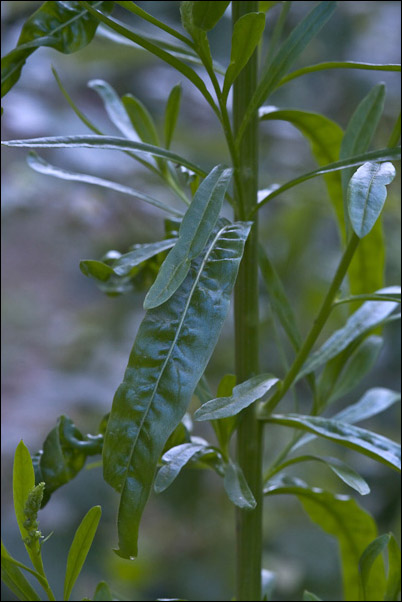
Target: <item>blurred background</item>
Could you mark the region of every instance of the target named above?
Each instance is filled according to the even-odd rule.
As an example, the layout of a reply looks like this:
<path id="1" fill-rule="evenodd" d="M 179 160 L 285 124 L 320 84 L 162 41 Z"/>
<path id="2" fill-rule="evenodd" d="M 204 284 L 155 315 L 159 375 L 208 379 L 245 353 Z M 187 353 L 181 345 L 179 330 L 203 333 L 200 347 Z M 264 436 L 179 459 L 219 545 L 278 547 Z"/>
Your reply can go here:
<path id="1" fill-rule="evenodd" d="M 32 453 L 38 450 L 60 414 L 67 414 L 83 433 L 95 433 L 101 417 L 109 410 L 114 393 L 121 381 L 141 316 L 144 290 L 116 297 L 105 296 L 79 269 L 80 259 L 98 259 L 111 248 L 124 253 L 131 244 L 158 241 L 163 235 L 163 213 L 129 197 L 84 184 L 50 178 L 32 171 L 26 163 L 26 149 L 2 149 L 2 519 L 3 539 L 10 552 L 22 561 L 26 560 L 13 512 L 11 492 L 13 454 L 21 437 Z M 56 531 L 43 548 L 44 562 L 60 600 L 66 559 L 73 532 L 90 506 L 101 503 L 103 514 L 97 536 L 73 593 L 74 601 L 92 595 L 97 583 L 104 578 L 116 594 L 131 600 L 152 600 L 158 597 L 180 597 L 195 600 L 229 600 L 233 597 L 234 561 L 234 510 L 225 495 L 220 478 L 212 472 L 184 471 L 170 489 L 158 496 L 152 495 L 144 515 L 140 536 L 140 556 L 133 562 L 121 560 L 114 553 L 118 496 L 103 482 L 100 467 L 82 471 L 70 484 L 57 491 L 39 518 L 43 535 Z M 121 46 L 99 34 L 87 48 L 69 57 L 42 47 L 29 58 L 18 83 L 3 100 L 2 139 L 89 133 L 64 100 L 51 72 L 53 64 L 77 105 L 106 133 L 119 135 L 109 120 L 98 96 L 86 83 L 98 77 L 107 81 L 121 94 L 132 93 L 148 107 L 162 133 L 165 105 L 170 89 L 180 81 L 183 86 L 182 109 L 171 149 L 208 169 L 229 159 L 216 119 L 196 89 L 171 68 L 140 49 Z M 333 212 L 323 182 L 318 178 L 282 194 L 260 212 L 262 239 L 289 293 L 302 333 L 307 333 L 339 258 L 340 244 Z M 336 542 L 310 522 L 296 499 L 276 496 L 265 503 L 264 567 L 277 573 L 274 600 L 299 600 L 305 587 L 325 599 L 342 599 Z M 340 2 L 333 18 L 304 52 L 295 67 L 328 60 L 350 60 L 377 63 L 400 63 L 400 1 Z M 268 104 L 321 112 L 345 127 L 356 106 L 376 82 L 385 81 L 387 88 L 385 111 L 371 148 L 385 147 L 399 109 L 399 73 L 334 70 L 301 77 L 278 90 Z M 170 193 L 139 164 L 120 152 L 70 149 L 40 152 L 50 163 L 124 183 L 169 203 Z M 307 144 L 298 131 L 283 122 L 266 122 L 261 129 L 261 188 L 291 179 L 316 167 Z M 370 483 L 372 494 L 357 501 L 377 519 L 381 533 L 391 530 L 399 537 L 399 482 L 393 472 L 365 457 L 319 441 L 311 449 L 348 460 Z M 336 409 L 356 400 L 371 386 L 399 389 L 400 335 L 398 321 L 384 328 L 384 345 L 374 370 Z M 387 250 L 386 285 L 400 283 L 400 226 L 399 181 L 391 186 L 383 218 Z M 261 368 L 282 377 L 284 373 L 265 290 L 261 287 Z M 41 2 L 24 1 L 2 1 L 2 56 L 15 46 L 24 21 Z M 233 346 L 230 315 L 207 372 L 214 393 L 222 375 L 233 371 Z M 326 468 L 307 463 L 295 473 L 312 485 L 341 493 L 352 493 Z M 230 11 L 209 35 L 214 57 L 226 66 L 230 55 Z M 399 409 L 394 406 L 385 413 L 360 425 L 398 440 Z M 179 1 L 147 2 L 136 3 L 174 27 L 179 27 Z M 265 452 L 275 456 L 290 434 L 281 427 L 270 427 Z M 294 2 L 285 27 L 288 32 L 314 6 L 314 2 Z M 334 314 L 323 337 L 344 322 L 348 309 L 343 305 Z M 308 389 L 300 386 L 301 411 L 309 409 Z M 214 441 L 211 428 L 197 425 L 194 433 Z M 279 14 L 278 5 L 269 12 L 267 37 Z M 138 27 L 149 28 L 127 12 L 123 20 Z M 5 589 L 2 600 L 16 599 Z"/>

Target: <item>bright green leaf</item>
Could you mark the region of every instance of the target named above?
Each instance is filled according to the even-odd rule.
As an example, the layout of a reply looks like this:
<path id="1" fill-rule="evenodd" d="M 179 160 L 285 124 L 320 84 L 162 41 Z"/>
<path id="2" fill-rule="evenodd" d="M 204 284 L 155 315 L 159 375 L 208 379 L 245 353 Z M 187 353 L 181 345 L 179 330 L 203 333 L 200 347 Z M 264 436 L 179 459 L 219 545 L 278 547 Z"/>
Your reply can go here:
<path id="1" fill-rule="evenodd" d="M 97 585 L 93 599 L 95 601 L 99 601 L 97 602 L 104 601 L 109 601 L 113 600 L 112 594 L 108 585 L 106 582 L 102 581 Z"/>
<path id="2" fill-rule="evenodd" d="M 13 477 L 13 492 L 14 508 L 17 521 L 20 532 L 23 539 L 29 534 L 24 524 L 26 517 L 24 511 L 29 494 L 35 486 L 35 477 L 31 457 L 29 451 L 21 439 L 16 449 L 14 458 Z"/>
<path id="3" fill-rule="evenodd" d="M 261 416 L 266 421 L 308 431 L 366 455 L 388 466 L 397 470 L 401 470 L 401 450 L 398 444 L 383 436 L 359 427 L 352 426 L 349 424 L 338 420 L 312 416 L 289 413 L 281 415 L 273 415 L 265 417 Z"/>
<path id="4" fill-rule="evenodd" d="M 80 524 L 75 533 L 73 541 L 70 548 L 67 560 L 64 588 L 64 600 L 69 600 L 73 587 L 80 573 L 93 541 L 101 515 L 101 506 L 93 506 L 87 513 Z"/>
<path id="5" fill-rule="evenodd" d="M 14 560 L 8 552 L 1 541 L 1 579 L 6 586 L 16 595 L 19 600 L 28 602 L 42 600 L 29 583 L 20 569 L 13 561 Z"/>
<path id="6" fill-rule="evenodd" d="M 131 122 L 132 126 L 140 138 L 143 142 L 157 146 L 160 144 L 159 139 L 154 121 L 148 110 L 142 102 L 131 94 L 125 94 L 122 98 L 122 102 Z"/>
<path id="7" fill-rule="evenodd" d="M 260 41 L 265 27 L 265 14 L 260 12 L 258 13 L 248 13 L 244 15 L 237 20 L 234 26 L 232 37 L 230 63 L 226 72 L 224 81 L 222 94 L 225 100 L 233 83 L 252 55 Z"/>
<path id="8" fill-rule="evenodd" d="M 280 380 L 269 374 L 261 374 L 251 378 L 244 382 L 234 387 L 232 396 L 228 397 L 218 397 L 209 401 L 201 406 L 194 414 L 194 419 L 198 421 L 209 420 L 228 417 L 236 415 L 256 401 L 265 397 L 269 390 Z"/>
<path id="9" fill-rule="evenodd" d="M 222 17 L 227 8 L 230 3 L 229 1 L 207 1 L 200 0 L 196 1 L 185 1 L 181 2 L 180 9 L 183 26 L 192 36 L 195 28 L 198 28 L 204 31 L 208 31 L 212 29 Z"/>
<path id="10" fill-rule="evenodd" d="M 347 195 L 347 202 L 349 215 L 353 229 L 358 236 L 362 238 L 370 232 L 381 213 L 387 194 L 386 186 L 392 182 L 396 174 L 393 164 L 389 162 L 383 163 L 366 163 L 359 167 L 350 180 Z"/>
<path id="11" fill-rule="evenodd" d="M 393 534 L 390 534 L 390 539 L 388 545 L 388 571 L 386 587 L 386 591 L 384 599 L 386 601 L 395 601 L 399 600 L 399 594 L 401 590 L 401 552 Z"/>
<path id="12" fill-rule="evenodd" d="M 377 575 L 372 575 L 372 570 L 375 562 L 384 563 L 381 556 L 383 551 L 389 543 L 390 535 L 385 534 L 377 538 L 369 544 L 362 554 L 359 563 L 361 594 L 360 600 L 367 601 L 377 601 L 383 599 L 385 586 L 384 580 L 380 583 L 378 582 Z"/>
<path id="13" fill-rule="evenodd" d="M 254 497 L 245 478 L 244 474 L 240 466 L 231 460 L 225 465 L 224 480 L 224 486 L 229 499 L 237 506 L 243 509 L 250 510 L 254 509 L 256 506 L 256 502 Z"/>
<path id="14" fill-rule="evenodd" d="M 190 268 L 191 261 L 198 256 L 204 247 L 218 219 L 225 195 L 232 173 L 232 169 L 227 169 L 223 166 L 216 166 L 208 175 L 200 185 L 195 196 L 184 217 L 179 229 L 179 237 L 175 245 L 169 253 L 159 271 L 157 278 L 145 297 L 144 304 L 144 309 L 152 309 L 168 300 L 184 280 Z"/>
<path id="15" fill-rule="evenodd" d="M 137 540 L 140 518 L 151 489 L 155 470 L 166 441 L 183 416 L 215 346 L 219 333 L 228 310 L 230 297 L 242 255 L 245 241 L 251 226 L 250 222 L 223 226 L 214 233 L 204 252 L 193 261 L 189 274 L 177 291 L 168 301 L 156 308 L 147 312 L 137 335 L 123 382 L 116 393 L 106 432 L 103 453 L 105 480 L 121 494 L 118 524 L 120 549 L 118 553 L 125 558 L 137 555 Z"/>
<path id="16" fill-rule="evenodd" d="M 172 88 L 168 98 L 165 111 L 164 126 L 164 130 L 165 144 L 166 148 L 170 148 L 171 142 L 176 125 L 179 113 L 182 91 L 181 83 Z"/>

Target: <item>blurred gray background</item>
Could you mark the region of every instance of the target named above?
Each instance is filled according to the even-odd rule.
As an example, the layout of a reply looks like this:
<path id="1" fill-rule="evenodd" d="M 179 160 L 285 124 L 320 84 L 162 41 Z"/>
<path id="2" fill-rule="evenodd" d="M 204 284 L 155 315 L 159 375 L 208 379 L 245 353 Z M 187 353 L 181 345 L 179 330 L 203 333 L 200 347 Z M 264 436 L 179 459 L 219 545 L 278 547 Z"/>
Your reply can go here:
<path id="1" fill-rule="evenodd" d="M 95 432 L 101 417 L 109 410 L 115 389 L 121 382 L 135 334 L 141 319 L 144 291 L 118 297 L 107 297 L 79 270 L 80 259 L 98 259 L 111 248 L 124 252 L 131 244 L 159 240 L 163 233 L 163 214 L 130 198 L 84 184 L 62 181 L 35 173 L 26 165 L 26 149 L 2 149 L 2 417 L 2 478 L 3 540 L 12 554 L 26 562 L 13 513 L 11 491 L 13 453 L 21 437 L 32 453 L 38 450 L 60 414 L 70 415 L 82 432 Z M 145 512 L 140 538 L 140 555 L 135 562 L 122 561 L 111 551 L 116 543 L 115 519 L 119 497 L 102 480 L 101 469 L 83 470 L 72 483 L 57 491 L 40 517 L 42 533 L 56 532 L 44 547 L 44 562 L 57 595 L 61 596 L 66 557 L 74 529 L 90 506 L 101 503 L 103 512 L 99 530 L 83 572 L 72 594 L 75 601 L 92 595 L 98 581 L 104 578 L 116 593 L 132 600 L 151 600 L 159 597 L 180 597 L 195 600 L 229 600 L 233 596 L 234 558 L 234 511 L 216 474 L 184 471 L 173 486 L 159 497 L 153 495 Z M 182 109 L 171 149 L 208 168 L 229 158 L 215 118 L 197 90 L 170 67 L 139 49 L 116 45 L 99 35 L 87 48 L 69 57 L 42 47 L 29 58 L 16 87 L 3 99 L 2 139 L 89 133 L 64 100 L 50 70 L 53 64 L 76 103 L 105 132 L 118 136 L 95 92 L 87 87 L 87 81 L 99 77 L 111 83 L 120 95 L 131 92 L 145 103 L 162 131 L 166 99 L 172 86 L 181 81 L 183 85 Z M 303 334 L 308 330 L 338 261 L 340 249 L 336 225 L 323 182 L 316 179 L 281 195 L 261 212 L 261 232 L 266 247 L 287 288 Z M 336 542 L 311 523 L 295 499 L 285 497 L 266 501 L 264 566 L 278 574 L 274 600 L 299 600 L 304 587 L 327 599 L 342 599 Z M 304 52 L 295 67 L 328 60 L 352 60 L 379 63 L 400 63 L 400 1 L 340 2 L 334 17 Z M 372 148 L 385 146 L 399 109 L 399 73 L 334 70 L 305 76 L 283 87 L 269 100 L 269 104 L 321 112 L 345 127 L 358 103 L 378 81 L 387 84 L 387 104 Z M 144 168 L 122 153 L 74 149 L 39 152 L 53 164 L 122 182 L 169 203 L 171 196 Z M 261 188 L 290 179 L 315 167 L 308 145 L 297 130 L 283 122 L 265 123 L 261 129 Z M 369 481 L 373 494 L 357 501 L 375 515 L 381 532 L 392 530 L 399 536 L 399 487 L 394 472 L 364 457 L 321 442 L 314 449 L 347 459 Z M 385 343 L 375 369 L 349 397 L 338 404 L 340 409 L 374 385 L 399 389 L 400 339 L 397 321 L 384 328 Z M 400 283 L 400 206 L 397 180 L 391 188 L 383 218 L 387 248 L 386 285 Z M 23 22 L 40 2 L 1 1 L 3 55 L 15 47 Z M 261 368 L 281 376 L 284 370 L 277 350 L 267 296 L 261 287 Z M 233 372 L 233 347 L 230 315 L 207 373 L 214 391 L 223 373 Z M 313 485 L 336 492 L 352 493 L 324 467 L 306 465 L 296 473 Z M 230 53 L 230 16 L 228 12 L 209 36 L 216 59 L 226 66 Z M 361 425 L 398 439 L 399 408 L 395 408 Z M 171 25 L 179 27 L 179 1 L 149 2 L 137 3 Z M 289 433 L 277 426 L 267 434 L 267 455 L 277 454 Z M 316 3 L 294 2 L 285 29 L 289 31 Z M 326 333 L 343 322 L 347 308 L 335 311 Z M 301 409 L 308 411 L 308 390 L 300 387 Z M 269 13 L 268 36 L 279 13 L 277 6 Z M 124 13 L 125 22 L 146 28 L 135 16 Z M 195 433 L 213 439 L 209 426 L 197 427 Z M 3 600 L 16 599 L 4 590 Z"/>

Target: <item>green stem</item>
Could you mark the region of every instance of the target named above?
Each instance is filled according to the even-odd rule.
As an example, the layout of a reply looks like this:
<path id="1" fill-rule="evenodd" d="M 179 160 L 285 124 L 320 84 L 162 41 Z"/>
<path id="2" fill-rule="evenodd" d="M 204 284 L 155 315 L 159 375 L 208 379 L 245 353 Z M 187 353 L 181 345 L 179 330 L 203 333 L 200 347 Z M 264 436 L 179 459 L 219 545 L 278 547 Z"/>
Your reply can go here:
<path id="1" fill-rule="evenodd" d="M 256 508 L 252 512 L 236 508 L 237 536 L 237 583 L 236 600 L 241 601 L 261 601 L 262 506 L 262 461 L 263 449 L 262 426 L 257 419 L 254 405 L 241 412 L 237 434 L 237 458 L 257 502 Z M 237 383 L 240 383 L 259 372 L 258 343 L 258 240 L 257 219 L 255 219 L 251 233 L 247 242 L 235 289 L 235 346 Z M 258 177 L 258 117 L 256 113 L 250 121 L 239 149 L 239 164 L 235 166 L 235 195 L 236 219 L 244 219 L 257 204 Z M 233 117 L 234 135 L 238 131 L 247 107 L 257 85 L 257 54 L 255 52 L 233 85 Z M 259 10 L 257 1 L 233 1 L 232 6 L 233 26 L 242 15 Z"/>
<path id="2" fill-rule="evenodd" d="M 324 326 L 332 309 L 334 300 L 360 241 L 360 240 L 354 232 L 342 257 L 329 289 L 318 315 L 314 322 L 312 327 L 284 380 L 274 396 L 263 406 L 260 409 L 261 418 L 267 417 L 274 409 L 282 399 L 297 377 L 299 372 Z"/>

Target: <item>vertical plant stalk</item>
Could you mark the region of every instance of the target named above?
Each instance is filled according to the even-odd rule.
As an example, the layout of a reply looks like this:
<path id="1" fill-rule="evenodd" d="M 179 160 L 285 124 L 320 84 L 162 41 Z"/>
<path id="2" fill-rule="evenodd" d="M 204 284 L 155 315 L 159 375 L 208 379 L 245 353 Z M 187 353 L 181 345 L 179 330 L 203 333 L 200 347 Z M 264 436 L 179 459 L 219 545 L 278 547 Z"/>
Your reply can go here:
<path id="1" fill-rule="evenodd" d="M 256 500 L 257 504 L 255 510 L 236 509 L 237 561 L 237 584 L 236 599 L 240 601 L 261 601 L 262 510 L 263 505 L 262 492 L 262 460 L 263 450 L 262 427 L 256 417 L 255 407 L 251 406 L 241 413 L 237 434 L 237 455 L 239 463 Z M 258 317 L 258 223 L 256 214 L 253 226 L 245 248 L 235 289 L 235 357 L 237 382 L 240 383 L 259 372 Z M 256 113 L 250 121 L 243 137 L 236 163 L 235 195 L 236 219 L 245 219 L 257 205 L 258 175 L 258 117 Z M 234 83 L 233 92 L 233 128 L 235 137 L 239 129 L 244 115 L 257 84 L 257 52 L 255 52 Z M 246 13 L 258 11 L 258 1 L 232 1 L 232 26 Z"/>

